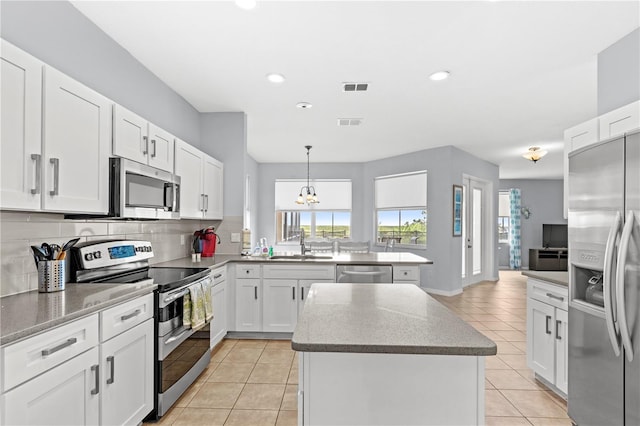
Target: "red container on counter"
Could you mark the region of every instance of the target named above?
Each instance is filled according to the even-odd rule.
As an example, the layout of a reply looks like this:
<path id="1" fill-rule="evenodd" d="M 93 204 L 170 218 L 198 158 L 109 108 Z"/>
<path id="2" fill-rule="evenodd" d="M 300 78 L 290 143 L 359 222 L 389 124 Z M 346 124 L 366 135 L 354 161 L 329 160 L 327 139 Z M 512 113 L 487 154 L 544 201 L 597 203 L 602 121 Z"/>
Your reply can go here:
<path id="1" fill-rule="evenodd" d="M 200 238 L 202 242 L 202 252 L 201 257 L 212 257 L 215 255 L 216 245 L 220 243 L 220 239 L 218 235 L 214 233 L 213 229 L 207 229 L 201 233 Z"/>

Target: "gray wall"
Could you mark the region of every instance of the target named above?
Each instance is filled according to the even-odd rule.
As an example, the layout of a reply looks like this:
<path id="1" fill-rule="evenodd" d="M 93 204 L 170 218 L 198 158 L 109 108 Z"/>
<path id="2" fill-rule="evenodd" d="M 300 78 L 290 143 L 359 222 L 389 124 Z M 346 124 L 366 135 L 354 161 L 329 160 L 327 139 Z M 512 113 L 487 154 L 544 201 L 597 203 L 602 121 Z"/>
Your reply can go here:
<path id="1" fill-rule="evenodd" d="M 530 248 L 542 248 L 542 224 L 566 224 L 567 220 L 563 218 L 563 180 L 499 180 L 500 190 L 507 190 L 511 188 L 519 188 L 521 192 L 521 206 L 529 208 L 531 215 L 529 219 L 521 218 L 521 231 L 522 265 L 525 270 L 529 265 L 528 253 Z M 501 244 L 499 257 L 501 261 L 500 266 L 508 268 L 509 264 L 508 252 L 509 248 L 508 244 Z M 507 253 L 506 258 L 506 264 L 502 263 L 505 262 L 504 249 Z"/>
<path id="2" fill-rule="evenodd" d="M 629 34 L 598 54 L 598 91 L 597 95 L 598 109 L 598 116 L 640 99 L 640 28 Z"/>
<path id="3" fill-rule="evenodd" d="M 422 287 L 451 295 L 461 291 L 461 239 L 452 237 L 451 227 L 452 213 L 452 184 L 462 184 L 463 174 L 469 174 L 489 182 L 497 201 L 498 167 L 490 163 L 478 159 L 454 147 L 447 146 L 365 163 L 313 163 L 310 174 L 314 178 L 340 178 L 351 179 L 353 187 L 352 224 L 352 239 L 375 241 L 374 177 L 423 170 L 428 170 L 428 224 L 427 249 L 406 250 L 433 260 L 435 264 L 421 267 Z M 260 164 L 258 237 L 267 237 L 272 243 L 275 237 L 274 192 L 276 179 L 286 179 L 303 178 L 306 174 L 306 163 L 292 164 Z M 497 258 L 489 268 L 488 277 L 497 279 Z M 495 228 L 488 233 L 496 238 Z M 373 250 L 381 249 L 373 246 Z"/>
<path id="4" fill-rule="evenodd" d="M 0 33 L 3 38 L 43 61 L 191 144 L 198 147 L 200 142 L 199 125 L 200 115 L 195 109 L 70 4 L 65 1 L 4 1 L 0 2 Z"/>

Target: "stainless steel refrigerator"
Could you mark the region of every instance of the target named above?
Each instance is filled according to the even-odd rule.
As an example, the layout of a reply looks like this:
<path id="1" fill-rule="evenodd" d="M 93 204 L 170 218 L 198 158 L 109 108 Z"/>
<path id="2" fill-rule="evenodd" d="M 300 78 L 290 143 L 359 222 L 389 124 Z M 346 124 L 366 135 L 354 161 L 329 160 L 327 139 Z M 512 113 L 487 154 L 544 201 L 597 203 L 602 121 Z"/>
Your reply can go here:
<path id="1" fill-rule="evenodd" d="M 568 353 L 568 414 L 577 425 L 640 425 L 640 130 L 569 153 L 569 229 L 570 287 Z"/>

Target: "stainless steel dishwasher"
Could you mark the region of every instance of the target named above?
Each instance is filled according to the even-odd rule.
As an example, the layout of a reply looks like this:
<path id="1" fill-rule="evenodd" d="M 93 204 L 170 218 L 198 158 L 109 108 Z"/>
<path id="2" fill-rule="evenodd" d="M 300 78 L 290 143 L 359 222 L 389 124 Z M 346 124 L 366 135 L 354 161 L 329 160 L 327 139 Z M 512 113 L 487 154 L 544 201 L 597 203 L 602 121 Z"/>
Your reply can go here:
<path id="1" fill-rule="evenodd" d="M 338 283 L 392 283 L 392 265 L 370 265 L 338 264 L 336 267 L 336 275 Z"/>

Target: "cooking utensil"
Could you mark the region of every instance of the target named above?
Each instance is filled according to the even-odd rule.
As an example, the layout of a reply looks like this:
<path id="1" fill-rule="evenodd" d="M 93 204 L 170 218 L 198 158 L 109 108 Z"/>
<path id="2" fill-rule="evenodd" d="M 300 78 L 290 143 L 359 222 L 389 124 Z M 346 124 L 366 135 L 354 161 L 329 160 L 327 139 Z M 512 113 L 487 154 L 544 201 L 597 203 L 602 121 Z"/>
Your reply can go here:
<path id="1" fill-rule="evenodd" d="M 37 267 L 38 263 L 38 261 L 44 261 L 48 260 L 45 250 L 40 247 L 36 246 L 31 246 L 32 251 L 34 255 L 34 259 Z"/>
<path id="2" fill-rule="evenodd" d="M 47 243 L 42 243 L 41 248 L 45 254 L 46 258 L 46 260 L 53 260 L 52 253 L 52 247 Z"/>
<path id="3" fill-rule="evenodd" d="M 70 240 L 63 245 L 56 257 L 56 260 L 62 260 L 66 258 L 66 252 L 76 244 L 80 239 L 81 238 L 76 238 L 71 240 Z"/>

